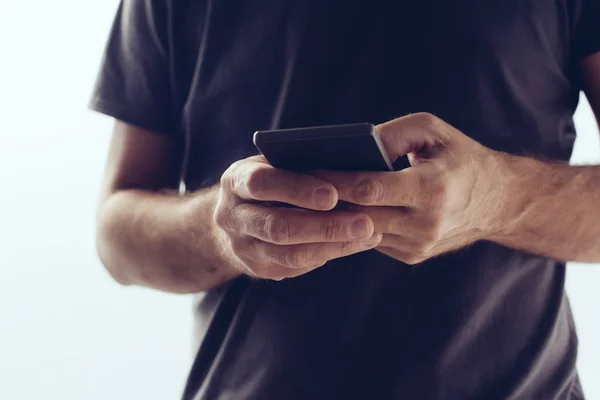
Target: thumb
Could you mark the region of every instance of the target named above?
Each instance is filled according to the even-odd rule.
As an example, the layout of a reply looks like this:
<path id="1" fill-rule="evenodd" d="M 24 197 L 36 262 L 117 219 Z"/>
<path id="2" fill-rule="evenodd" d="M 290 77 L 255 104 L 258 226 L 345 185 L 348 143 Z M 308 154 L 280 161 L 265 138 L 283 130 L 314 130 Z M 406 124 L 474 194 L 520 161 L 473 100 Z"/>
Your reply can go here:
<path id="1" fill-rule="evenodd" d="M 395 119 L 385 123 L 381 124 L 376 127 L 378 134 L 388 156 L 392 162 L 396 161 L 398 158 L 412 153 L 420 158 L 432 158 L 441 150 L 448 146 L 450 139 L 448 133 L 448 125 L 440 119 L 428 113 L 418 113 Z"/>

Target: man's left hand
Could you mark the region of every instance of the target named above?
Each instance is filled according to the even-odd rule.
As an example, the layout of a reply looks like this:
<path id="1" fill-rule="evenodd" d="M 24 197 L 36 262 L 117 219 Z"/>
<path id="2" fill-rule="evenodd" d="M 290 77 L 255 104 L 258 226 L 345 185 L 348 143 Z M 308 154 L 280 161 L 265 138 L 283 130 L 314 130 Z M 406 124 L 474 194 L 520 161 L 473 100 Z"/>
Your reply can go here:
<path id="1" fill-rule="evenodd" d="M 501 230 L 506 199 L 510 197 L 511 180 L 504 165 L 509 162 L 507 154 L 500 153 L 485 147 L 435 116 L 423 113 L 406 116 L 380 125 L 376 128 L 391 161 L 408 154 L 411 166 L 401 171 L 389 172 L 343 172 L 319 171 L 318 175 L 331 183 L 337 188 L 340 201 L 351 203 L 349 207 L 368 214 L 374 222 L 375 232 L 383 233 L 383 240 L 377 249 L 394 258 L 408 264 L 417 264 L 437 255 L 463 247 L 476 241 L 485 239 Z"/>

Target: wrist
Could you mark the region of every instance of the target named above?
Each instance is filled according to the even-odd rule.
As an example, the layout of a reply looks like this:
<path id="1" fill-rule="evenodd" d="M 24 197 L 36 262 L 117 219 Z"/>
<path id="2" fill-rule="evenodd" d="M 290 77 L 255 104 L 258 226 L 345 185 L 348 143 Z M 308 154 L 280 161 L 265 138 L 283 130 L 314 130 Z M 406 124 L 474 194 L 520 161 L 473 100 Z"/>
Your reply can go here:
<path id="1" fill-rule="evenodd" d="M 524 216 L 538 196 L 535 192 L 539 187 L 539 168 L 537 160 L 501 152 L 496 152 L 494 168 L 496 172 L 493 179 L 494 195 L 491 207 L 494 209 L 490 232 L 486 239 L 497 242 L 502 242 L 504 238 L 509 237 L 515 233 L 522 222 Z"/>
<path id="2" fill-rule="evenodd" d="M 515 237 L 544 235 L 539 226 L 552 219 L 550 214 L 554 208 L 555 199 L 562 196 L 568 189 L 569 179 L 565 179 L 564 172 L 573 172 L 569 165 L 546 163 L 533 158 L 507 154 L 502 157 L 503 162 L 499 170 L 502 175 L 500 187 L 504 194 L 500 198 L 498 209 L 501 213 L 496 232 L 490 239 L 499 243 L 511 243 Z"/>
<path id="3" fill-rule="evenodd" d="M 242 274 L 237 266 L 238 262 L 231 250 L 228 239 L 225 232 L 220 229 L 215 222 L 214 217 L 214 213 L 219 200 L 219 185 L 212 187 L 190 195 L 184 205 L 183 216 L 184 231 L 190 232 L 190 241 L 192 241 L 197 253 L 201 253 L 203 259 L 207 259 L 210 263 L 207 267 L 209 271 L 219 275 L 225 282 Z"/>

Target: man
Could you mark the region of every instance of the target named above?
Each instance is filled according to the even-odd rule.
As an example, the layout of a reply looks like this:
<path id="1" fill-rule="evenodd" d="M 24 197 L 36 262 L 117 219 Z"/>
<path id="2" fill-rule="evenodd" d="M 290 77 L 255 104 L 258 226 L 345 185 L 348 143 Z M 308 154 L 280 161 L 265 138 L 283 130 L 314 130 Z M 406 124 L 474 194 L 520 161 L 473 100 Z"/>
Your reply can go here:
<path id="1" fill-rule="evenodd" d="M 446 1 L 331 1 L 124 0 L 117 13 L 91 107 L 116 119 L 98 218 L 98 248 L 101 259 L 116 281 L 176 293 L 201 293 L 197 307 L 200 347 L 183 397 L 193 399 L 583 399 L 575 368 L 577 340 L 564 287 L 565 261 L 600 262 L 600 166 L 574 167 L 567 165 L 575 138 L 572 117 L 583 87 L 597 115 L 600 111 L 600 0 Z M 412 167 L 396 172 L 298 174 L 272 168 L 255 151 L 251 138 L 257 129 L 310 126 L 375 121 L 387 152 L 394 159 L 408 153 Z M 181 181 L 185 182 L 185 195 L 177 194 Z M 348 208 L 336 207 L 340 200 L 351 204 Z"/>

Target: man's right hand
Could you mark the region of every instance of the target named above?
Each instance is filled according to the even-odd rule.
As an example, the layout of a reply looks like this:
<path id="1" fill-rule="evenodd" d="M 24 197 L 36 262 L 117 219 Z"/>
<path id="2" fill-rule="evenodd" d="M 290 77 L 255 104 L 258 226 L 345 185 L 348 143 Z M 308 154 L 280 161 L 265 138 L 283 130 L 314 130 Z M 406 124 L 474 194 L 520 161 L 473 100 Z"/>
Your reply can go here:
<path id="1" fill-rule="evenodd" d="M 338 200 L 337 192 L 332 185 L 316 177 L 294 173 L 272 167 L 262 156 L 255 156 L 234 163 L 222 176 L 219 194 L 214 214 L 214 219 L 226 254 L 230 254 L 233 266 L 241 272 L 254 277 L 277 280 L 299 276 L 323 265 L 330 260 L 375 248 L 381 240 L 381 234 L 374 233 L 373 222 L 367 215 L 355 212 L 333 210 Z"/>

